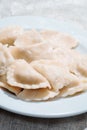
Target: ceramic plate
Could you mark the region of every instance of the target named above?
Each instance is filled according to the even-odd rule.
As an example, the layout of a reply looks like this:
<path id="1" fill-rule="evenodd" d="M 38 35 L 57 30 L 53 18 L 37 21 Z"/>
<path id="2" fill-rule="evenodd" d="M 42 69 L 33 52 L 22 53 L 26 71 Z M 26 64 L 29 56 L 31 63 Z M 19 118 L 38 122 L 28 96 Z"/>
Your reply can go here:
<path id="1" fill-rule="evenodd" d="M 41 102 L 28 102 L 22 101 L 18 99 L 14 96 L 13 95 L 2 90 L 0 90 L 0 107 L 3 109 L 16 113 L 24 115 L 36 117 L 51 118 L 55 118 L 72 116 L 87 112 L 87 92 L 85 92 L 79 95 L 71 97 L 59 99 L 51 101 Z M 83 53 L 87 53 L 87 31 L 81 27 L 81 25 L 74 22 L 68 21 L 55 21 L 55 20 L 42 17 L 28 16 L 18 16 L 14 17 L 10 17 L 6 18 L 0 20 L 0 28 L 10 25 L 19 25 L 26 29 L 44 29 L 57 30 L 62 32 L 66 32 L 72 35 L 79 40 L 80 44 L 81 45 L 77 48 Z"/>

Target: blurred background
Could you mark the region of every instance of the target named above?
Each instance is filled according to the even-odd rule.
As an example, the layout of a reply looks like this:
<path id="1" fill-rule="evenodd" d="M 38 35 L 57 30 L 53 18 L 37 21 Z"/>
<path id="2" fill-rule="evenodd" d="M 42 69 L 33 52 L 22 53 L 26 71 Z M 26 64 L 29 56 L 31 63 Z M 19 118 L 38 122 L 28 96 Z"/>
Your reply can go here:
<path id="1" fill-rule="evenodd" d="M 31 15 L 40 16 L 44 16 L 57 19 L 58 20 L 66 20 L 66 21 L 68 20 L 76 22 L 82 26 L 87 29 L 87 0 L 0 0 L 0 18 L 3 17 L 18 15 Z"/>

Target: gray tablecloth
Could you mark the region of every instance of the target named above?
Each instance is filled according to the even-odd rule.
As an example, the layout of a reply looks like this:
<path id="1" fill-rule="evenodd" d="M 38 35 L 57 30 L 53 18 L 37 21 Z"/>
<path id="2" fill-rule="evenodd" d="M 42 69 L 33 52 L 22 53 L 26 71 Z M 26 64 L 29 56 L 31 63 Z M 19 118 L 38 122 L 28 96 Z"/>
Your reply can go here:
<path id="1" fill-rule="evenodd" d="M 40 16 L 44 16 L 57 19 L 58 20 L 73 21 L 77 23 L 84 28 L 87 29 L 87 0 L 0 0 L 0 18 L 9 16 L 18 15 L 31 15 Z M 68 118 L 60 119 L 43 119 L 27 117 L 19 115 L 14 114 L 0 109 L 0 130 L 39 130 L 39 129 L 42 130 L 84 130 L 84 129 L 87 125 L 87 114 L 83 114 L 78 116 Z"/>

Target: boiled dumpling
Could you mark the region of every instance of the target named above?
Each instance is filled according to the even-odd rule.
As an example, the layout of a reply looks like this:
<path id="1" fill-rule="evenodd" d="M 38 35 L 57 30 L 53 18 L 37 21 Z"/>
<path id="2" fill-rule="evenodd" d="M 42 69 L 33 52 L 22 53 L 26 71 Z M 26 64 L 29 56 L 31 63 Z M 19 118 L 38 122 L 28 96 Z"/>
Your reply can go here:
<path id="1" fill-rule="evenodd" d="M 30 62 L 34 60 L 47 59 L 52 59 L 59 60 L 61 59 L 66 61 L 64 62 L 71 62 L 68 60 L 72 60 L 71 55 L 72 57 L 72 50 L 66 48 L 66 47 L 59 45 L 55 44 L 51 42 L 49 44 L 45 42 L 42 43 L 36 44 L 35 44 L 31 46 L 26 48 L 26 49 L 22 47 L 11 46 L 10 45 L 9 50 L 15 59 L 24 59 L 28 62 Z M 69 52 L 69 56 L 68 54 Z"/>
<path id="2" fill-rule="evenodd" d="M 0 44 L 0 75 L 4 75 L 6 72 L 7 67 L 14 61 L 14 59 L 8 49 L 7 45 L 4 45 Z"/>
<path id="3" fill-rule="evenodd" d="M 73 70 L 75 70 L 77 64 L 79 60 L 79 57 L 81 60 L 80 56 L 81 58 L 81 54 L 79 54 L 79 52 L 73 49 L 69 49 L 60 47 L 61 48 L 56 48 L 54 51 L 55 56 L 56 55 L 54 59 L 58 61 L 59 62 L 60 62 L 67 67 L 68 67 L 69 71 L 73 73 L 72 69 Z"/>
<path id="4" fill-rule="evenodd" d="M 46 88 L 40 88 L 42 89 L 37 89 L 33 90 L 35 89 L 31 90 L 33 89 L 28 90 L 24 90 L 18 94 L 18 98 L 19 98 L 26 101 L 33 101 L 31 100 L 40 101 L 47 100 L 51 98 L 53 98 L 59 94 L 59 92 L 55 92 Z"/>
<path id="5" fill-rule="evenodd" d="M 9 47 L 9 50 L 14 58 L 17 59 L 23 59 L 27 61 L 28 62 L 30 62 L 34 60 L 45 59 L 54 59 L 52 58 L 56 57 L 56 53 L 55 55 L 54 52 L 53 48 L 48 45 L 46 46 L 45 44 L 39 43 L 41 44 L 37 44 L 33 46 L 29 47 L 26 49 L 20 47 L 12 46 Z M 46 47 L 49 46 L 49 48 Z"/>
<path id="6" fill-rule="evenodd" d="M 35 101 L 47 100 L 56 96 L 59 97 L 65 97 L 71 95 L 73 95 L 79 92 L 86 91 L 87 89 L 87 56 L 79 54 L 80 53 L 76 51 L 72 48 L 74 48 L 78 45 L 78 41 L 71 36 L 67 34 L 49 30 L 38 31 L 34 30 L 26 30 L 24 31 L 21 27 L 15 26 L 11 26 L 13 27 L 8 27 L 0 31 L 0 42 L 0 87 L 5 89 L 13 93 L 18 96 L 18 98 L 28 101 L 36 100 Z"/>
<path id="7" fill-rule="evenodd" d="M 67 34 L 58 32 L 57 31 L 47 30 L 43 30 L 45 31 L 41 31 L 41 35 L 42 35 L 44 39 L 49 40 L 47 41 L 51 40 L 58 43 L 59 44 L 63 44 L 68 48 L 74 48 L 78 45 L 78 41 L 73 37 Z"/>
<path id="8" fill-rule="evenodd" d="M 57 46 L 50 44 L 52 45 L 45 43 L 38 43 L 40 44 L 33 45 L 25 49 L 22 47 L 11 46 L 10 45 L 9 50 L 15 59 L 24 59 L 28 62 L 35 61 L 33 60 L 47 59 L 54 60 L 52 59 L 59 60 L 63 61 L 63 63 L 67 64 L 69 63 L 70 65 L 72 61 L 73 63 L 73 58 L 72 51 L 74 54 L 74 50 L 72 50 L 62 47 L 64 46 L 55 47 Z M 76 54 L 75 52 L 74 56 Z"/>
<path id="9" fill-rule="evenodd" d="M 29 62 L 33 59 L 30 59 L 30 57 L 28 53 L 24 48 L 20 48 L 15 46 L 10 46 L 9 49 L 10 54 L 11 53 L 15 60 L 16 59 L 23 59 L 27 61 L 28 62 Z"/>
<path id="10" fill-rule="evenodd" d="M 30 47 L 26 50 L 27 52 L 27 54 L 31 61 L 35 60 L 44 59 L 51 59 L 55 58 L 56 54 L 54 52 L 54 48 L 48 44 L 40 43 L 42 44 L 38 44 Z"/>
<path id="11" fill-rule="evenodd" d="M 19 26 L 11 26 L 7 27 L 3 29 L 0 30 L 0 43 L 1 41 L 4 45 L 5 44 L 13 45 L 13 43 L 19 35 L 23 33 L 23 29 Z"/>
<path id="12" fill-rule="evenodd" d="M 77 73 L 76 72 L 77 76 L 79 73 L 79 75 L 85 77 L 83 78 L 87 78 L 87 55 L 81 55 L 79 59 L 77 59 L 77 67 L 76 65 Z"/>
<path id="13" fill-rule="evenodd" d="M 79 54 L 75 55 L 74 60 L 74 64 L 72 66 L 74 67 L 71 68 L 71 72 L 78 77 L 79 82 L 75 84 L 71 84 L 67 86 L 62 89 L 61 89 L 60 93 L 60 97 L 65 97 L 71 95 L 73 95 L 79 92 L 86 91 L 87 89 L 87 55 L 82 55 L 78 53 Z"/>
<path id="14" fill-rule="evenodd" d="M 74 63 L 73 63 L 71 68 L 71 72 L 78 76 L 78 77 L 87 78 L 87 55 L 83 54 L 79 54 L 79 53 L 75 55 L 73 55 L 74 59 Z"/>
<path id="15" fill-rule="evenodd" d="M 55 63 L 54 61 L 46 60 L 38 60 L 40 61 L 35 61 L 30 64 L 40 73 L 45 77 L 47 78 L 47 79 L 50 83 L 53 89 L 57 91 L 67 85 L 68 85 L 73 82 L 77 81 L 76 75 L 75 77 L 72 73 L 70 73 L 67 67 L 62 64 L 58 62 Z"/>
<path id="16" fill-rule="evenodd" d="M 79 78 L 79 82 L 73 83 L 75 84 L 71 84 L 67 86 L 66 86 L 60 90 L 59 98 L 60 97 L 65 97 L 73 95 L 80 92 L 85 91 L 87 90 L 87 80 L 86 78 L 86 82 L 85 84 L 83 80 L 82 82 Z"/>
<path id="17" fill-rule="evenodd" d="M 9 86 L 11 85 L 7 84 L 6 75 L 2 76 L 0 76 L 0 87 L 3 88 L 4 88 L 9 91 L 17 95 L 22 89 L 14 86 Z"/>
<path id="18" fill-rule="evenodd" d="M 50 84 L 49 83 L 46 79 L 46 78 L 42 76 L 42 75 L 32 68 L 33 67 L 26 62 L 27 61 L 21 60 L 17 60 L 12 64 L 10 65 L 7 71 L 7 83 L 12 86 L 16 86 L 22 88 L 30 89 L 43 88 L 51 88 Z"/>
<path id="19" fill-rule="evenodd" d="M 43 39 L 39 32 L 35 30 L 31 30 L 29 31 L 25 31 L 22 35 L 17 38 L 17 39 L 14 43 L 15 46 L 27 48 L 27 47 L 37 43 L 39 43 L 43 41 Z"/>
<path id="20" fill-rule="evenodd" d="M 39 32 L 41 33 L 41 34 L 45 40 L 48 40 L 52 38 L 53 37 L 54 37 L 60 33 L 58 31 L 50 30 L 44 30 Z"/>
<path id="21" fill-rule="evenodd" d="M 47 45 L 43 43 L 39 43 L 41 44 L 37 44 L 32 46 L 25 49 L 20 47 L 10 47 L 9 50 L 15 59 L 24 59 L 29 62 L 34 61 L 32 60 L 46 59 L 55 59 L 53 58 L 57 57 L 53 48 L 48 44 Z"/>

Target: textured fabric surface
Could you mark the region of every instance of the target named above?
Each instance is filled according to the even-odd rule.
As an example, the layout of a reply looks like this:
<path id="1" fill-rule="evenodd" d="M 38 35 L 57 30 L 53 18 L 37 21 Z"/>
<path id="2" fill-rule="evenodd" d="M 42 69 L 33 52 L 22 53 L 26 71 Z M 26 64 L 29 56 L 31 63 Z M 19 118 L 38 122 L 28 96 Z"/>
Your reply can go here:
<path id="1" fill-rule="evenodd" d="M 79 24 L 84 28 L 87 29 L 87 0 L 0 0 L 0 18 L 9 16 L 20 15 L 31 15 L 40 16 L 44 16 L 57 19 L 58 20 L 68 20 L 73 21 Z M 0 113 L 0 130 L 84 130 L 87 126 L 87 114 L 81 114 L 83 115 L 68 118 L 60 119 L 43 119 L 27 117 L 19 115 L 14 114 L 3 110 L 1 108 Z"/>
<path id="2" fill-rule="evenodd" d="M 83 26 L 87 28 L 87 0 L 0 0 L 0 16 L 2 17 L 14 15 L 33 15 L 44 16 L 54 18 L 60 20 L 58 19 L 66 20 L 70 20 L 75 21 L 79 23 Z"/>

